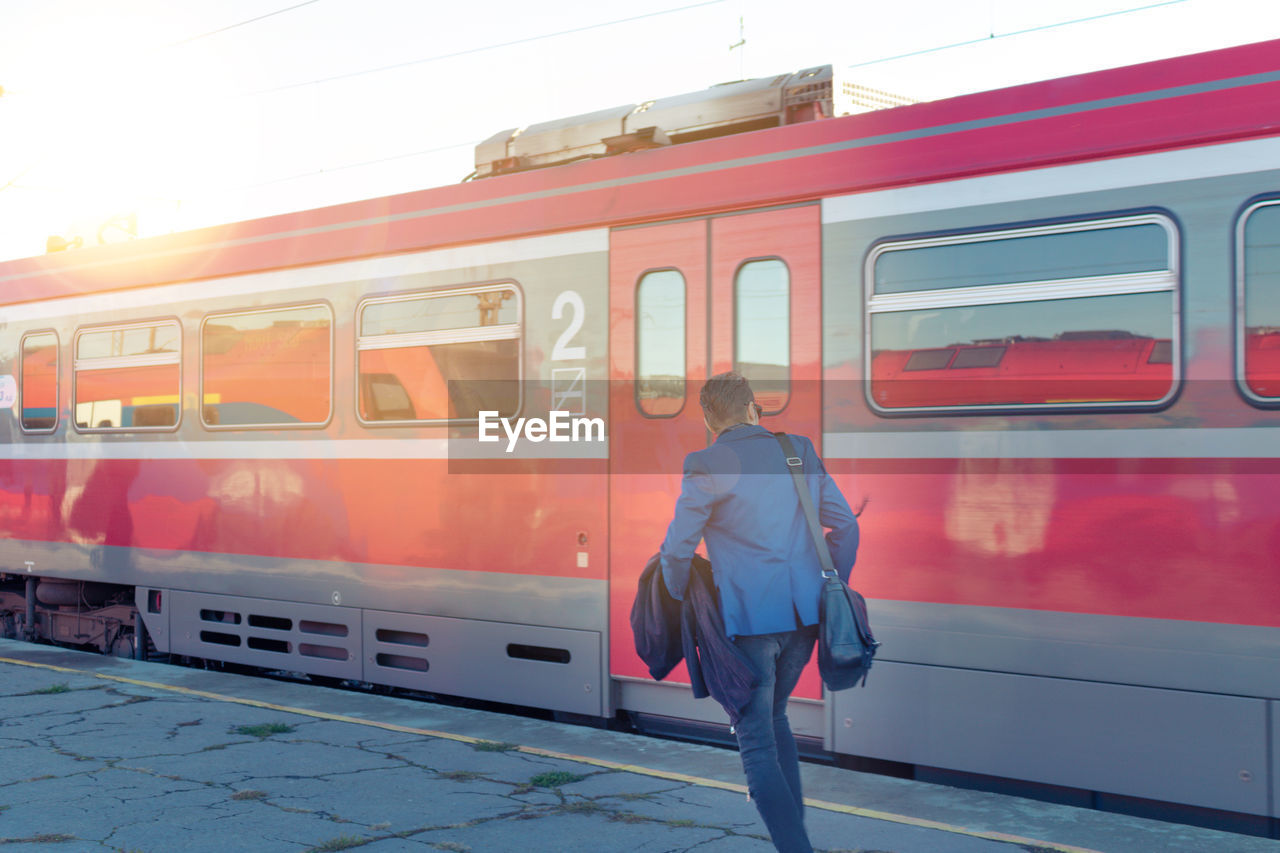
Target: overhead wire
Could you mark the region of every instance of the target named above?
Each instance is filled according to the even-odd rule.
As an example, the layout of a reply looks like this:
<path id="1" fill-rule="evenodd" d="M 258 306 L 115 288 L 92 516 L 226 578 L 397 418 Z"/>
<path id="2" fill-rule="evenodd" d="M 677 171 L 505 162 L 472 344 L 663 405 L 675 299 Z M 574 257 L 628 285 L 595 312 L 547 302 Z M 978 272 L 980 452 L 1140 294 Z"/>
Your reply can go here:
<path id="1" fill-rule="evenodd" d="M 702 0 L 698 2 L 636 15 L 498 43 L 371 68 L 234 95 L 230 98 L 246 98 L 306 87 L 465 56 L 590 31 L 724 3 L 727 0 Z M 457 143 L 407 154 L 336 166 L 306 174 L 279 178 L 241 188 L 251 189 L 319 174 L 427 154 L 477 144 L 473 141 Z M 172 43 L 165 47 L 174 47 L 311 5 L 320 0 L 307 1 Z M 28 169 L 8 183 L 0 187 L 0 191 L 17 184 Z"/>
<path id="2" fill-rule="evenodd" d="M 651 12 L 620 19 L 592 24 L 503 42 L 376 67 L 248 92 L 243 97 L 250 97 L 327 83 L 480 53 L 614 26 L 646 19 L 724 3 L 727 0 L 704 0 L 688 5 Z"/>
<path id="3" fill-rule="evenodd" d="M 725 0 L 710 0 L 683 7 L 650 13 L 644 15 L 501 43 L 387 66 L 249 93 L 253 95 L 312 85 L 450 58 L 603 27 L 719 3 Z M 949 44 L 845 66 L 849 68 L 862 67 L 994 40 L 1054 29 L 1187 2 L 1187 0 L 1164 0 L 1155 3 L 998 34 L 993 33 L 987 37 Z M 240 188 L 252 189 L 327 173 L 475 145 L 477 142 L 463 142 L 406 154 L 325 168 L 309 173 L 280 178 Z"/>
<path id="4" fill-rule="evenodd" d="M 562 30 L 430 56 L 242 93 L 230 97 L 237 98 L 255 97 L 380 73 L 601 29 L 724 3 L 727 0 L 702 0 L 690 4 Z M 951 43 L 846 65 L 845 68 L 858 68 L 1039 32 L 1185 3 L 1188 0 L 1162 0 L 1154 3 L 1002 33 L 992 33 L 986 37 Z M 476 145 L 473 140 L 413 152 L 334 166 L 245 186 L 239 189 L 254 189 L 324 174 Z M 320 0 L 306 0 L 300 3 L 171 43 L 165 47 L 179 46 L 314 4 Z M 0 191 L 18 185 L 26 170 L 8 183 L 0 186 Z"/>
<path id="5" fill-rule="evenodd" d="M 1187 0 L 1164 0 L 1155 3 L 1079 18 L 1002 33 L 992 33 L 987 36 L 923 49 L 886 57 L 845 65 L 844 68 L 859 68 L 909 58 L 971 45 L 989 43 L 995 40 L 1034 33 L 1148 10 L 1187 2 Z"/>
<path id="6" fill-rule="evenodd" d="M 237 188 L 241 190 L 258 188 L 316 176 L 322 174 L 416 157 L 461 148 L 475 146 L 479 141 L 466 141 L 449 145 L 400 154 L 353 163 L 349 163 L 320 169 L 310 172 L 277 178 L 262 182 Z"/>
<path id="7" fill-rule="evenodd" d="M 151 50 L 160 50 L 182 46 L 196 41 L 299 9 L 320 2 L 320 0 L 306 0 L 300 3 L 257 16 L 160 46 Z M 13 188 L 20 188 L 24 186 L 21 182 L 22 178 L 40 164 L 43 158 L 38 158 L 34 162 L 30 163 L 11 179 L 5 183 L 0 185 L 0 192 Z M 12 93 L 0 86 L 0 96 Z"/>
<path id="8" fill-rule="evenodd" d="M 377 68 L 368 68 L 347 73 L 265 89 L 254 92 L 248 92 L 246 96 L 262 95 L 309 86 L 318 86 L 326 83 L 393 70 L 480 53 L 552 38 L 568 36 L 645 19 L 721 4 L 727 0 L 704 0 L 699 3 L 694 3 L 670 9 L 661 9 L 653 12 L 566 29 L 494 44 L 472 47 L 449 54 L 443 54 L 405 61 L 390 65 L 381 65 Z M 346 163 L 305 173 L 290 175 L 240 187 L 239 190 L 255 190 L 278 183 L 286 183 L 323 174 L 387 163 L 394 160 L 405 160 L 439 152 L 475 146 L 480 140 L 471 140 L 426 149 L 369 160 L 362 160 L 357 163 Z"/>
<path id="9" fill-rule="evenodd" d="M 210 31 L 186 38 L 164 45 L 167 48 L 177 47 L 205 38 L 289 12 L 320 2 L 320 0 L 306 0 L 304 2 L 245 20 Z"/>

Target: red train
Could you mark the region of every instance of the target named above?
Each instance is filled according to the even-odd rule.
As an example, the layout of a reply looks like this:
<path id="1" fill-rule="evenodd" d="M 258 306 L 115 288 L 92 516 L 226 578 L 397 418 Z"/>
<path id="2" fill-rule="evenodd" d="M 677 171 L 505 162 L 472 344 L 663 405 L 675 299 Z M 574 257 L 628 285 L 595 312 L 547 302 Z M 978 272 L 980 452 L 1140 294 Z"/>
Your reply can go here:
<path id="1" fill-rule="evenodd" d="M 831 754 L 894 762 L 923 778 L 998 776 L 1103 805 L 1157 801 L 1199 809 L 1250 831 L 1275 832 L 1280 811 L 1280 512 L 1280 345 L 1280 43 L 1273 42 L 837 119 L 841 82 L 823 68 L 496 134 L 477 150 L 477 179 L 454 186 L 0 265 L 0 615 L 6 634 L 129 652 L 145 630 L 157 652 L 546 708 L 567 715 L 723 722 L 717 706 L 692 700 L 679 672 L 662 684 L 646 678 L 626 621 L 638 574 L 670 520 L 683 455 L 707 442 L 696 395 L 706 375 L 736 367 L 756 384 L 770 425 L 812 436 L 852 503 L 870 497 L 856 577 L 884 647 L 868 689 L 824 695 L 815 672 L 797 690 L 792 718 L 799 733 Z M 607 440 L 480 442 L 480 413 L 545 422 L 554 411 L 607 423 Z"/>

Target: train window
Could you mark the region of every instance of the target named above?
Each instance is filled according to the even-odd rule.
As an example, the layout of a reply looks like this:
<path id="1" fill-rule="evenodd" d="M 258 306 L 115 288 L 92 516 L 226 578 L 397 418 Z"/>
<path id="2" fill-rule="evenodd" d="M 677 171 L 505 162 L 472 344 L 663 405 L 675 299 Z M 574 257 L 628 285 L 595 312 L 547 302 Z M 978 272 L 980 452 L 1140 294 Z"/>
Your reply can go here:
<path id="1" fill-rule="evenodd" d="M 179 418 L 181 329 L 176 320 L 79 330 L 74 343 L 74 416 L 76 428 L 84 431 L 168 429 L 176 426 Z"/>
<path id="2" fill-rule="evenodd" d="M 955 359 L 950 365 L 952 369 L 964 368 L 993 367 L 999 364 L 1007 348 L 1005 345 L 979 345 L 970 347 L 963 347 L 958 350 Z"/>
<path id="3" fill-rule="evenodd" d="M 1246 395 L 1255 402 L 1280 403 L 1280 201 L 1270 201 L 1253 206 L 1243 215 L 1238 239 L 1241 258 L 1239 265 L 1237 327 L 1237 376 Z"/>
<path id="4" fill-rule="evenodd" d="M 514 415 L 521 406 L 521 305 L 519 291 L 512 285 L 495 285 L 440 293 L 423 293 L 366 300 L 359 308 L 358 367 L 359 418 L 368 423 L 432 422 L 477 419 L 479 411 L 496 411 L 503 417 Z"/>
<path id="5" fill-rule="evenodd" d="M 20 420 L 22 431 L 37 433 L 55 431 L 58 419 L 58 338 L 53 332 L 41 332 L 24 335 L 21 342 L 20 409 Z"/>
<path id="6" fill-rule="evenodd" d="M 875 265 L 875 293 L 884 294 L 1032 282 L 1065 281 L 1104 276 L 1164 271 L 1168 263 L 1168 235 L 1160 224 L 1140 222 L 1126 225 L 1107 224 L 1074 226 L 1069 230 L 1053 229 L 1013 232 L 997 238 L 984 234 L 916 243 L 912 249 L 885 251 Z"/>
<path id="7" fill-rule="evenodd" d="M 740 267 L 735 278 L 735 320 L 734 369 L 748 379 L 765 414 L 777 414 L 787 405 L 790 387 L 790 291 L 789 270 L 780 259 L 748 261 Z"/>
<path id="8" fill-rule="evenodd" d="M 918 350 L 912 353 L 908 359 L 903 369 L 907 371 L 930 370 L 946 368 L 957 351 L 953 348 L 938 350 Z"/>
<path id="9" fill-rule="evenodd" d="M 1176 232 L 1171 221 L 1155 214 L 1133 217 L 885 243 L 875 247 L 868 260 L 868 370 L 871 402 L 878 410 L 912 410 L 1153 405 L 1171 398 L 1177 377 L 1178 283 Z"/>
<path id="10" fill-rule="evenodd" d="M 636 361 L 636 403 L 642 413 L 651 417 L 671 417 L 682 410 L 686 393 L 686 295 L 685 280 L 679 272 L 669 269 L 645 273 L 637 286 L 635 315 Z"/>
<path id="11" fill-rule="evenodd" d="M 332 317 L 328 305 L 310 305 L 209 315 L 201 327 L 201 416 L 204 424 L 215 429 L 260 426 L 292 427 L 323 424 L 329 420 L 331 404 Z"/>

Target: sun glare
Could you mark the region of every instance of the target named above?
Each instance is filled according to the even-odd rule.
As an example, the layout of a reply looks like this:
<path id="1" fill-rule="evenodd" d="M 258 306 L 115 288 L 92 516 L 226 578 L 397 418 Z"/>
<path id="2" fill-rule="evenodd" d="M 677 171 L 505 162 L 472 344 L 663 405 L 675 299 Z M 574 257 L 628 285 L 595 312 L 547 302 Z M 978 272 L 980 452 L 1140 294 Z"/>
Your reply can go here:
<path id="1" fill-rule="evenodd" d="M 172 22 L 165 33 L 145 32 L 133 20 L 128 31 L 113 31 L 108 17 L 93 39 L 82 30 L 68 33 L 59 51 L 61 59 L 37 83 L 15 90 L 9 112 L 31 131 L 18 157 L 26 164 L 16 185 L 37 190 L 47 197 L 40 223 L 48 234 L 70 240 L 79 235 L 84 245 L 167 232 L 181 227 L 183 201 L 233 183 L 242 183 L 255 172 L 259 137 L 254 104 L 228 99 L 228 71 L 235 63 L 212 50 L 179 50 L 153 47 L 172 36 Z"/>

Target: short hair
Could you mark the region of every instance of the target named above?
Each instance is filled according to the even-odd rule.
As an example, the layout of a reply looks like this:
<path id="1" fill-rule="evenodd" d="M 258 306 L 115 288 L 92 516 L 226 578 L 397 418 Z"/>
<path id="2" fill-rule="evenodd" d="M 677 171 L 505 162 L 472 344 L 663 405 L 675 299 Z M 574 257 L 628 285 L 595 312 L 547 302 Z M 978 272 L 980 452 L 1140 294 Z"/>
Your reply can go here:
<path id="1" fill-rule="evenodd" d="M 699 401 L 709 425 L 717 432 L 735 424 L 747 421 L 745 407 L 754 401 L 754 394 L 747 380 L 741 374 L 730 371 L 711 376 L 703 386 L 700 393 Z"/>

